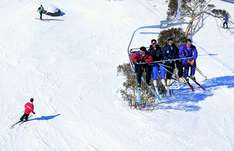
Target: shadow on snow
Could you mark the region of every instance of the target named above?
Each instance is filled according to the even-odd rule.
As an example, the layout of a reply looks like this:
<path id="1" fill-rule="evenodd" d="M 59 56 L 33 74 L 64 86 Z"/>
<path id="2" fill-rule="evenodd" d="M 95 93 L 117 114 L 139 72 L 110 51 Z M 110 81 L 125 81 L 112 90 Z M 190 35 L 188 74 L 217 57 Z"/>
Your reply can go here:
<path id="1" fill-rule="evenodd" d="M 57 114 L 55 115 L 51 115 L 38 117 L 30 119 L 29 121 L 40 120 L 50 120 L 56 118 L 56 117 L 61 115 L 62 114 Z"/>
<path id="2" fill-rule="evenodd" d="M 226 2 L 233 3 L 234 5 L 234 0 L 222 0 Z"/>
<path id="3" fill-rule="evenodd" d="M 197 111 L 200 110 L 200 106 L 198 104 L 199 102 L 204 101 L 207 97 L 212 96 L 214 95 L 214 91 L 223 87 L 230 88 L 234 88 L 234 76 L 225 76 L 223 77 L 218 77 L 207 80 L 206 81 L 201 83 L 206 89 L 206 91 L 204 91 L 199 88 L 197 88 L 197 85 L 196 85 L 191 82 L 195 88 L 195 90 L 193 93 L 187 86 L 181 87 L 183 88 L 173 90 L 173 96 L 171 97 L 166 98 L 162 100 L 162 103 L 155 105 L 154 109 L 159 110 L 177 110 L 189 112 L 193 111 Z"/>
<path id="4" fill-rule="evenodd" d="M 59 19 L 49 18 L 43 18 L 42 21 L 65 21 L 63 19 Z"/>

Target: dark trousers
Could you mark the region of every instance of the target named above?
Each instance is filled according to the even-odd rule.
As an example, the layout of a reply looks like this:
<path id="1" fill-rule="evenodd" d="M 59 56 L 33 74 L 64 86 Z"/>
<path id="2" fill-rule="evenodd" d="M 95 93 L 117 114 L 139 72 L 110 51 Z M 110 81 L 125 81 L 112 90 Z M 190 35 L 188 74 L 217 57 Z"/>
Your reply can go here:
<path id="1" fill-rule="evenodd" d="M 195 75 L 196 67 L 196 63 L 195 61 L 193 65 L 187 64 L 189 63 L 184 64 L 184 72 L 183 76 L 186 78 L 189 76 L 193 76 Z M 190 71 L 190 75 L 189 74 L 189 69 Z"/>
<path id="2" fill-rule="evenodd" d="M 42 20 L 42 13 L 40 13 L 40 20 Z"/>
<path id="3" fill-rule="evenodd" d="M 178 76 L 179 78 L 183 77 L 183 63 L 182 65 L 181 61 L 176 61 L 176 66 L 178 70 Z"/>
<path id="4" fill-rule="evenodd" d="M 25 121 L 28 121 L 28 118 L 29 114 L 25 114 L 25 112 L 22 117 L 21 116 L 20 121 L 23 121 L 25 118 Z"/>
<path id="5" fill-rule="evenodd" d="M 171 79 L 172 77 L 172 73 L 173 75 L 174 69 L 175 67 L 173 62 L 171 63 L 166 63 L 165 65 L 166 71 L 167 69 L 166 79 Z"/>
<path id="6" fill-rule="evenodd" d="M 137 75 L 137 81 L 140 86 L 141 82 L 141 78 L 144 71 L 146 72 L 146 83 L 149 84 L 151 79 L 151 75 L 152 69 L 151 65 L 146 65 L 148 64 L 143 65 L 135 64 L 135 71 Z"/>
<path id="7" fill-rule="evenodd" d="M 225 28 L 225 25 L 227 29 L 228 27 L 228 23 L 226 22 L 223 23 L 223 28 Z"/>

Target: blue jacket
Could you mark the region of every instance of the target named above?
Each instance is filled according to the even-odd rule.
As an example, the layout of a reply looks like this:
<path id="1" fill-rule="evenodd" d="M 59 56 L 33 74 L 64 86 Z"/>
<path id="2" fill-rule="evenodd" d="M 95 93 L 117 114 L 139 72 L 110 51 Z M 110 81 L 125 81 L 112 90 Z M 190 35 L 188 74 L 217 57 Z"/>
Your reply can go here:
<path id="1" fill-rule="evenodd" d="M 229 18 L 226 14 L 226 16 L 224 16 L 223 20 L 226 22 L 230 21 L 229 20 Z"/>
<path id="2" fill-rule="evenodd" d="M 187 48 L 186 44 L 183 44 L 179 49 L 179 57 L 181 58 L 185 58 L 192 57 L 189 59 L 182 59 L 182 62 L 183 64 L 187 62 L 187 60 L 192 60 L 196 61 L 198 54 L 196 47 L 193 45 L 192 44 L 191 48 Z"/>
<path id="3" fill-rule="evenodd" d="M 178 50 L 178 49 L 174 44 L 171 46 L 167 44 L 167 45 L 164 46 L 162 51 L 163 55 L 163 60 L 166 60 L 173 59 L 177 58 Z M 165 62 L 168 63 L 170 62 Z"/>

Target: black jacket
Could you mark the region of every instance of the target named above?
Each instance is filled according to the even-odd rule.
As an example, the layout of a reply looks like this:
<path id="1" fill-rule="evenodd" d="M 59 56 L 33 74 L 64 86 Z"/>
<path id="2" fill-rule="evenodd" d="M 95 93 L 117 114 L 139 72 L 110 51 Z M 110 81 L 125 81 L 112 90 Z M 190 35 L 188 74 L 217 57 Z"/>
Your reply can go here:
<path id="1" fill-rule="evenodd" d="M 153 61 L 159 61 L 163 60 L 163 55 L 161 47 L 158 45 L 156 45 L 156 48 L 153 48 L 151 44 L 149 49 L 150 50 L 148 50 L 152 57 L 153 57 Z"/>

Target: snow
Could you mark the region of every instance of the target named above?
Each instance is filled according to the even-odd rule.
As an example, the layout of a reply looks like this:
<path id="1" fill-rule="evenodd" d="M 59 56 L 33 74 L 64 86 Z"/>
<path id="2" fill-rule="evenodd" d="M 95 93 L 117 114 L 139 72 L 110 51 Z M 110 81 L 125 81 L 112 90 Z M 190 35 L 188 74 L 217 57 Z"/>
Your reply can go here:
<path id="1" fill-rule="evenodd" d="M 122 101 L 119 91 L 124 79 L 116 74 L 116 67 L 120 64 L 128 62 L 128 58 L 126 50 L 133 31 L 141 26 L 157 25 L 166 18 L 167 5 L 164 0 L 94 0 L 90 1 L 84 0 L 72 0 L 68 1 L 62 0 L 54 0 L 50 2 L 64 11 L 66 15 L 55 19 L 49 16 L 43 16 L 44 21 L 37 20 L 38 16 L 36 10 L 42 2 L 27 0 L 13 0 L 9 2 L 5 0 L 0 4 L 0 16 L 5 19 L 0 26 L 0 115 L 0 151 L 73 151 L 77 150 L 84 151 L 155 151 L 159 150 L 170 151 L 195 151 L 199 150 L 208 151 L 234 151 L 234 133 L 233 129 L 234 109 L 233 103 L 234 95 L 234 78 L 233 73 L 234 67 L 232 42 L 234 42 L 233 29 L 227 30 L 220 28 L 222 21 L 207 17 L 204 28 L 193 38 L 200 55 L 197 66 L 208 76 L 207 82 L 197 73 L 198 79 L 207 89 L 206 93 L 199 89 L 194 93 L 185 88 L 177 91 L 174 101 L 157 106 L 153 112 L 132 110 Z M 11 129 L 10 125 L 16 122 L 22 114 L 24 104 L 30 97 L 34 97 L 36 114 L 29 118 L 33 120 Z M 148 45 L 151 38 L 157 38 L 158 29 L 149 29 L 142 31 L 148 33 L 136 33 L 133 46 Z M 223 1 L 214 1 L 217 7 L 224 8 L 234 14 L 234 5 Z"/>

